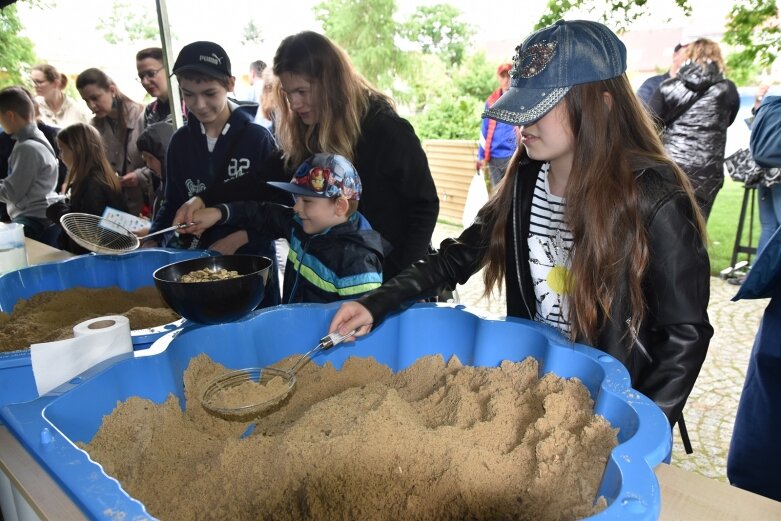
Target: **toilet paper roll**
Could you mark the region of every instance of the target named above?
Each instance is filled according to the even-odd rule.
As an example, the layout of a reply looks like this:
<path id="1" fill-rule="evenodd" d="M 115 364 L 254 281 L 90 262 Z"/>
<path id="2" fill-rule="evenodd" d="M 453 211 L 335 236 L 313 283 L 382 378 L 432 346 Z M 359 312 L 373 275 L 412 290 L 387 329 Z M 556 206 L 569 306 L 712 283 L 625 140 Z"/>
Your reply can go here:
<path id="1" fill-rule="evenodd" d="M 133 349 L 129 320 L 125 316 L 111 315 L 96 318 L 79 323 L 73 328 L 74 338 L 31 345 L 31 357 L 33 373 L 39 395 L 43 395 L 58 386 L 68 381 L 95 365 L 109 358 L 126 353 L 132 353 Z"/>

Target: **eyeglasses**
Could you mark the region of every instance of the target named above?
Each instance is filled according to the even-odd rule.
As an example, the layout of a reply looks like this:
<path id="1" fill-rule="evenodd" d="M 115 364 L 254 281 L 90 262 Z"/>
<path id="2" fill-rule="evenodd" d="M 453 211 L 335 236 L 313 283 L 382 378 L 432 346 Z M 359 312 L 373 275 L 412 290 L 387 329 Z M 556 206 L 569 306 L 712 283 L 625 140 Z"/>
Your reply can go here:
<path id="1" fill-rule="evenodd" d="M 39 80 L 32 78 L 31 77 L 31 81 L 32 81 L 34 85 L 39 86 L 43 85 L 49 82 L 45 79 L 43 80 Z"/>
<path id="2" fill-rule="evenodd" d="M 161 67 L 157 69 L 152 69 L 138 73 L 138 78 L 136 79 L 138 82 L 142 82 L 146 79 L 151 79 L 155 77 L 164 67 Z"/>

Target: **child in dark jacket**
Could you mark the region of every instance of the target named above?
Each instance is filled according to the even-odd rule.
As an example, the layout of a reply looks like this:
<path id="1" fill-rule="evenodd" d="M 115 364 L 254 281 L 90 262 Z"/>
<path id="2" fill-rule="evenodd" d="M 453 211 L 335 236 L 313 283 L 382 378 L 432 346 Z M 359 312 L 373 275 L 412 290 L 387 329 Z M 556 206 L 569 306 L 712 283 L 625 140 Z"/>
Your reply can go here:
<path id="1" fill-rule="evenodd" d="M 253 171 L 261 179 L 275 181 L 287 180 L 287 176 L 270 177 L 258 170 L 275 149 L 275 142 L 269 131 L 253 122 L 256 106 L 239 106 L 228 99 L 228 93 L 234 90 L 235 79 L 231 72 L 230 59 L 222 47 L 212 42 L 201 41 L 186 45 L 180 52 L 173 67 L 189 113 L 186 125 L 175 132 L 168 146 L 164 198 L 150 228 L 150 233 L 171 226 L 176 210 L 187 200 L 210 186 L 231 182 Z M 209 230 L 201 236 L 197 246 L 211 249 L 223 254 L 247 253 L 264 255 L 275 259 L 274 242 L 257 236 L 256 232 L 229 225 L 219 225 Z M 279 304 L 279 292 L 276 270 L 273 269 L 261 307 Z M 196 246 L 187 237 L 170 234 L 159 243 L 166 246 L 185 248 Z M 269 188 L 259 199 L 289 204 L 292 199 L 284 193 Z M 145 246 L 155 246 L 157 242 L 149 240 Z"/>
<path id="2" fill-rule="evenodd" d="M 322 303 L 354 298 L 380 286 L 382 282 L 383 240 L 362 215 L 356 211 L 361 191 L 360 178 L 351 163 L 343 155 L 317 154 L 301 164 L 290 183 L 272 182 L 268 184 L 294 194 L 297 200 L 294 207 L 262 202 L 245 202 L 219 205 L 197 211 L 194 220 L 197 224 L 187 229 L 187 233 L 197 233 L 216 224 L 231 224 L 254 229 L 264 236 L 287 239 L 290 244 L 284 279 L 283 303 L 311 302 Z"/>

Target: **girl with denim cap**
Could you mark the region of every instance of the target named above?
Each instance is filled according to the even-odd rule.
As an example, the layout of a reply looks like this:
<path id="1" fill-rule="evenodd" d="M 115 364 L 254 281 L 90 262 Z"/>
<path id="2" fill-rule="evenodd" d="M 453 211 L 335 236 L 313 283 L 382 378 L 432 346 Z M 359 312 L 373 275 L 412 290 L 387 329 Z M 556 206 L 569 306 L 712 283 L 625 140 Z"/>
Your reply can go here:
<path id="1" fill-rule="evenodd" d="M 456 239 L 445 239 L 438 251 L 361 299 L 341 305 L 329 328 L 346 333 L 359 326 L 360 337 L 405 303 L 460 284 L 483 268 L 487 295 L 493 287 L 504 285 L 508 315 L 549 324 L 573 341 L 594 345 L 619 359 L 629 371 L 634 387 L 656 401 L 672 424 L 678 420 L 704 360 L 712 330 L 706 312 L 709 295 L 709 266 L 703 222 L 688 182 L 681 170 L 667 157 L 650 120 L 634 94 L 626 75 L 626 47 L 605 25 L 587 21 L 561 21 L 533 34 L 516 50 L 510 90 L 487 111 L 485 116 L 522 127 L 523 143 L 511 161 L 506 180 L 470 226 Z"/>

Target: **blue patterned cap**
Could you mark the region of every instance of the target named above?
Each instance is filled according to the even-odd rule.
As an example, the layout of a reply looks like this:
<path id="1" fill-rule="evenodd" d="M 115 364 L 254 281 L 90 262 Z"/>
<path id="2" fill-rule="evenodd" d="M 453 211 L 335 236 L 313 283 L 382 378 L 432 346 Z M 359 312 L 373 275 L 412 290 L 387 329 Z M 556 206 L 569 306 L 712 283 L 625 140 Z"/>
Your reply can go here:
<path id="1" fill-rule="evenodd" d="M 335 198 L 343 196 L 348 199 L 359 200 L 362 188 L 361 181 L 353 165 L 343 156 L 334 154 L 318 153 L 303 162 L 298 168 L 290 183 L 278 182 L 268 182 L 268 184 L 294 194 L 312 197 Z"/>
<path id="2" fill-rule="evenodd" d="M 614 33 L 601 23 L 580 20 L 568 21 L 561 20 L 552 25 L 538 31 L 527 38 L 516 50 L 511 71 L 511 87 L 497 102 L 483 113 L 483 117 L 519 126 L 528 124 L 538 120 L 558 104 L 573 85 L 588 83 L 618 77 L 626 71 L 626 48 Z"/>

